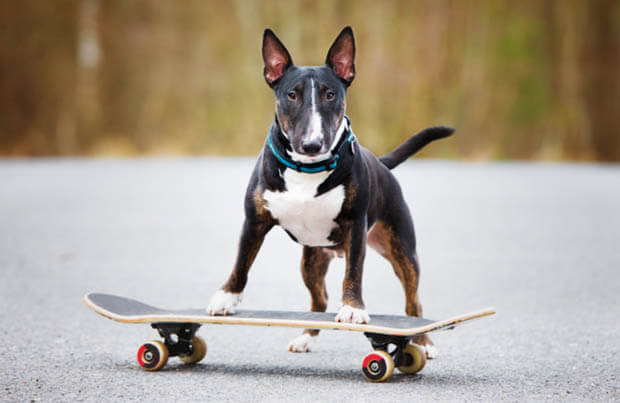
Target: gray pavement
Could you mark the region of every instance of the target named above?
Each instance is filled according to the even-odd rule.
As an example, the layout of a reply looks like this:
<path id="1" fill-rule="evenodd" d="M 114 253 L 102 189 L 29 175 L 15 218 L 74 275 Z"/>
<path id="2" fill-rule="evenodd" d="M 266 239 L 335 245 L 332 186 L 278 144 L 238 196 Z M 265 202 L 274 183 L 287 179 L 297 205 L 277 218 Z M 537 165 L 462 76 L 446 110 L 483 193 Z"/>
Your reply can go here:
<path id="1" fill-rule="evenodd" d="M 202 307 L 226 277 L 233 261 L 242 217 L 242 198 L 253 159 L 188 158 L 184 159 L 58 160 L 0 160 L 0 363 L 0 401 L 144 400 L 167 401 L 373 401 L 620 400 L 620 166 L 616 165 L 410 161 L 396 170 L 414 215 L 422 266 L 421 295 L 426 317 L 441 318 L 494 304 L 499 314 L 433 337 L 440 354 L 417 376 L 394 375 L 387 384 L 370 384 L 360 374 L 361 359 L 371 348 L 361 334 L 345 332 L 324 332 L 311 354 L 288 354 L 286 344 L 300 332 L 294 329 L 212 326 L 199 330 L 210 348 L 205 360 L 197 366 L 183 366 L 174 358 L 160 373 L 145 373 L 135 363 L 136 347 L 156 334 L 148 326 L 119 324 L 94 314 L 82 302 L 82 295 L 91 291 L 115 293 L 170 308 Z M 249 309 L 306 310 L 310 303 L 299 273 L 300 248 L 278 228 L 269 235 L 252 270 L 242 307 Z M 370 313 L 402 313 L 405 296 L 388 264 L 371 251 L 365 265 L 364 296 Z M 331 311 L 337 310 L 344 263 L 334 262 L 327 278 Z"/>

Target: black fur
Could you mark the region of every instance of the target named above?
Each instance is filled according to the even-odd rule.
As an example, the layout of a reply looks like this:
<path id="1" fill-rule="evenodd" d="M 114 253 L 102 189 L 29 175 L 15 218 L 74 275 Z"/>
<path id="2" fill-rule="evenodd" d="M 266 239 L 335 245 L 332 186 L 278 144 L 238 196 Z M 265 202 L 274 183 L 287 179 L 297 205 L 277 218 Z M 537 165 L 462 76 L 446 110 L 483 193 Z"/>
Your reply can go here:
<path id="1" fill-rule="evenodd" d="M 325 245 L 304 245 L 302 276 L 311 293 L 313 310 L 324 310 L 327 304 L 324 277 L 334 251 L 345 255 L 346 271 L 343 283 L 342 304 L 363 310 L 362 289 L 363 264 L 368 243 L 390 261 L 405 290 L 407 314 L 421 316 L 422 310 L 417 294 L 419 267 L 416 252 L 416 241 L 412 220 L 399 184 L 390 170 L 432 141 L 450 135 L 454 129 L 442 126 L 426 129 L 410 138 L 390 153 L 379 159 L 356 141 L 347 144 L 348 149 L 342 151 L 337 165 L 317 188 L 316 198 L 341 186 L 345 196 Z M 314 110 L 318 111 L 322 120 L 320 156 L 334 148 L 338 131 L 344 118 L 346 90 L 355 76 L 355 44 L 352 31 L 348 26 L 340 34 L 330 49 L 324 66 L 296 67 L 285 47 L 269 29 L 264 32 L 263 57 L 265 64 L 265 78 L 276 96 L 276 116 L 270 130 L 270 135 L 278 153 L 294 152 L 301 155 L 312 156 L 309 152 L 304 153 L 303 143 Z M 267 192 L 288 192 L 284 174 L 288 168 L 275 156 L 266 142 L 252 173 L 245 197 L 245 217 L 235 266 L 223 290 L 230 293 L 241 293 L 246 285 L 248 272 L 265 236 L 273 226 L 280 224 L 272 215 L 263 196 Z M 430 340 L 422 335 L 416 342 L 430 345 Z M 284 228 L 295 242 L 301 237 Z M 314 109 L 310 111 L 311 98 L 315 100 Z"/>
<path id="2" fill-rule="evenodd" d="M 392 169 L 401 163 L 421 149 L 426 145 L 432 141 L 450 136 L 454 132 L 453 128 L 445 126 L 437 126 L 429 128 L 423 130 L 411 137 L 391 152 L 379 158 L 379 159 L 384 165 L 390 169 Z"/>

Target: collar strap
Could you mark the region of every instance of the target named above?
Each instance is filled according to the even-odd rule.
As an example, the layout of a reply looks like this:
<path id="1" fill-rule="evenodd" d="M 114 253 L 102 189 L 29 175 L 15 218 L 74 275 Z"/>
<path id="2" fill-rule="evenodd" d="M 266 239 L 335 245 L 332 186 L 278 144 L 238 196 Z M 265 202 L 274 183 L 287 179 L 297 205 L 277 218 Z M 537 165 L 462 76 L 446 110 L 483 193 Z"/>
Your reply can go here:
<path id="1" fill-rule="evenodd" d="M 272 130 L 270 130 L 268 137 L 268 145 L 270 150 L 279 162 L 288 168 L 304 173 L 316 173 L 333 170 L 337 167 L 340 156 L 347 148 L 352 148 L 356 138 L 351 128 L 349 119 L 345 116 L 344 118 L 347 119 L 347 127 L 338 143 L 332 151 L 332 156 L 325 160 L 313 163 L 304 163 L 292 160 L 284 152 L 284 155 L 278 152 L 272 141 Z"/>

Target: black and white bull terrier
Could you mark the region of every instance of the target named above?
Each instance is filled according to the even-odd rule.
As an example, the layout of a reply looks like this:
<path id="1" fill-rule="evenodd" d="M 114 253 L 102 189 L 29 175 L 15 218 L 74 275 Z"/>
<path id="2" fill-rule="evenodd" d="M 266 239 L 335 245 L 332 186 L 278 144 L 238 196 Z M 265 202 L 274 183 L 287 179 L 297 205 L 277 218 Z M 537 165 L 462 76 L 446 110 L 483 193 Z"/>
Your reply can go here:
<path id="1" fill-rule="evenodd" d="M 303 245 L 301 268 L 303 279 L 311 294 L 311 311 L 325 311 L 327 306 L 325 276 L 331 259 L 336 256 L 346 258 L 346 271 L 343 282 L 342 305 L 334 319 L 340 322 L 369 323 L 362 297 L 362 277 L 366 246 L 371 246 L 390 262 L 405 291 L 406 298 L 405 311 L 409 316 L 422 316 L 422 309 L 417 292 L 420 269 L 416 252 L 416 240 L 411 216 L 397 181 L 390 171 L 431 141 L 448 136 L 454 131 L 448 127 L 428 128 L 413 136 L 389 154 L 378 158 L 357 142 L 346 114 L 346 91 L 355 76 L 355 44 L 352 29 L 346 26 L 329 49 L 324 66 L 295 66 L 286 48 L 269 28 L 264 31 L 262 49 L 264 64 L 264 78 L 275 94 L 275 117 L 250 179 L 245 198 L 245 221 L 242 228 L 235 265 L 226 283 L 211 299 L 206 312 L 211 315 L 225 315 L 234 313 L 247 281 L 248 272 L 267 233 L 276 225 L 281 226 L 294 241 Z M 308 329 L 288 345 L 291 352 L 308 351 L 309 344 L 318 334 L 318 330 Z M 428 336 L 421 336 L 413 341 L 425 349 L 429 359 L 434 356 L 435 350 Z"/>

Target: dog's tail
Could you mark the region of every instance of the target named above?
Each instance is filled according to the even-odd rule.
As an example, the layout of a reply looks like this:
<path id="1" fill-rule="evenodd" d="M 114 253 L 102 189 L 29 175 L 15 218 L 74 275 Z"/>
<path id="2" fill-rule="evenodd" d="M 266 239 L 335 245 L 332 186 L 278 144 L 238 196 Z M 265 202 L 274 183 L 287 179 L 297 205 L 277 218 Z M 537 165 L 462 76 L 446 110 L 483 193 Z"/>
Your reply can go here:
<path id="1" fill-rule="evenodd" d="M 437 126 L 435 127 L 427 128 L 412 136 L 391 152 L 379 158 L 380 161 L 390 170 L 397 166 L 421 149 L 429 143 L 435 140 L 450 136 L 454 132 L 453 128 L 445 126 Z"/>

